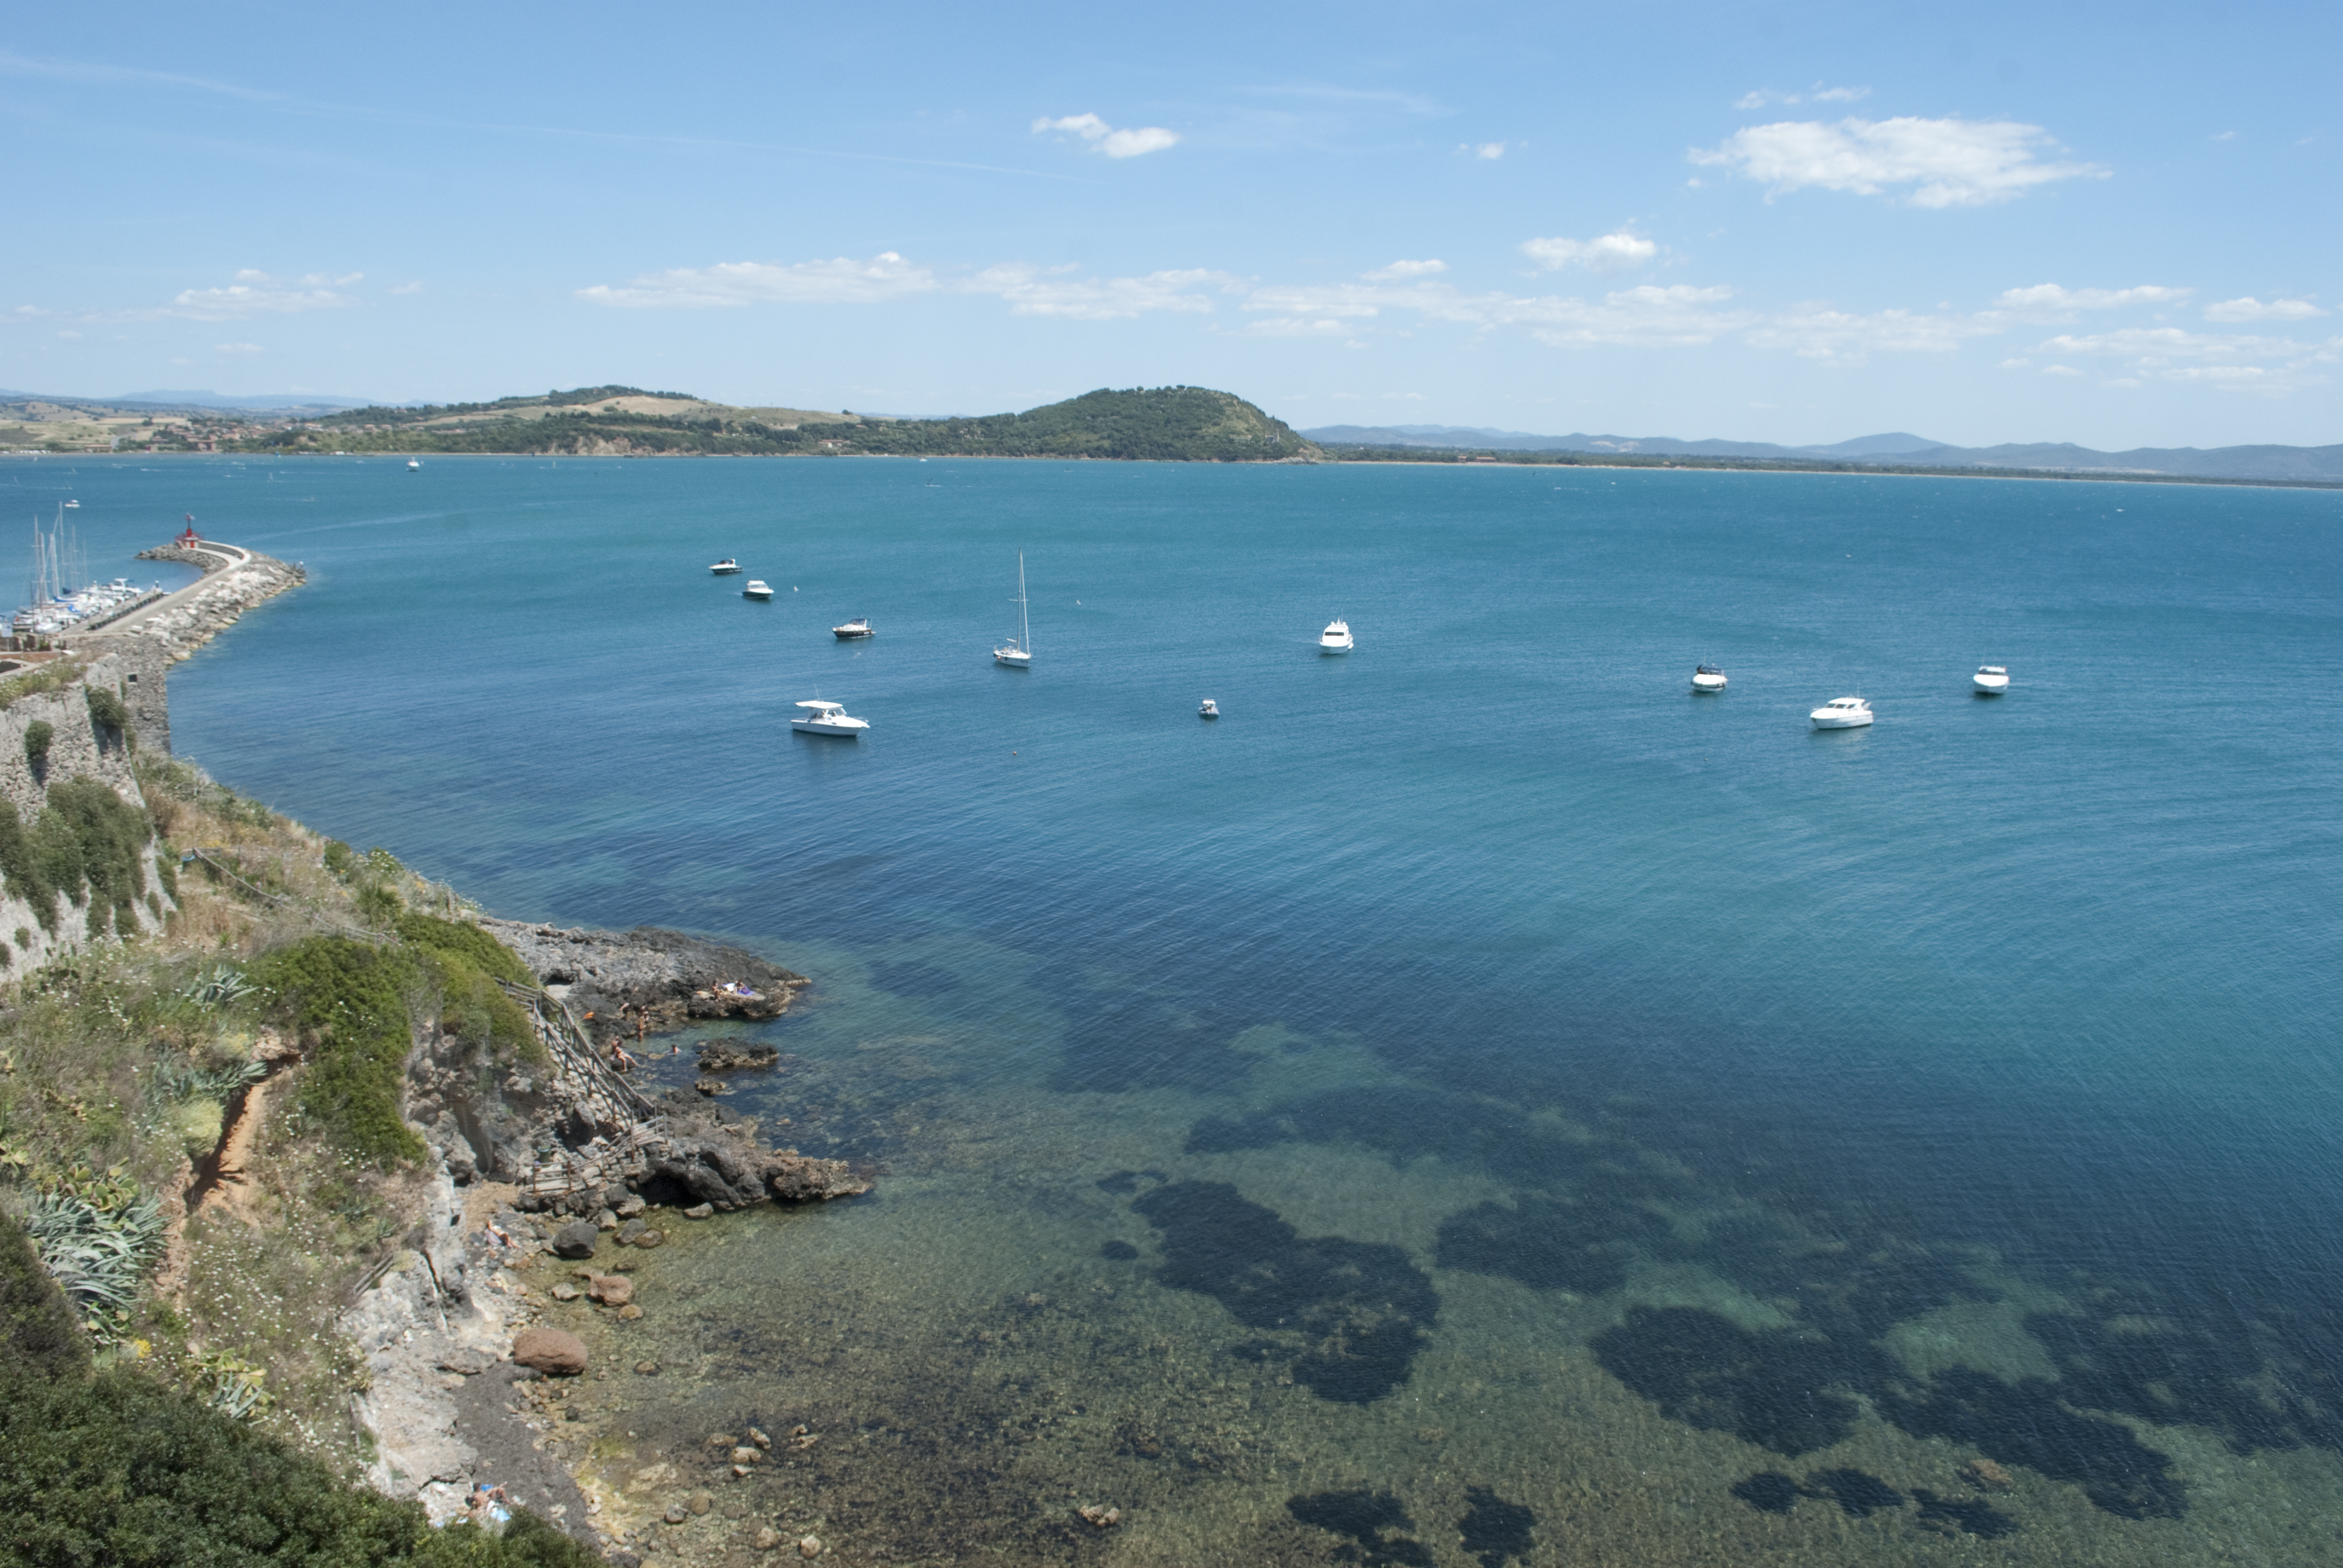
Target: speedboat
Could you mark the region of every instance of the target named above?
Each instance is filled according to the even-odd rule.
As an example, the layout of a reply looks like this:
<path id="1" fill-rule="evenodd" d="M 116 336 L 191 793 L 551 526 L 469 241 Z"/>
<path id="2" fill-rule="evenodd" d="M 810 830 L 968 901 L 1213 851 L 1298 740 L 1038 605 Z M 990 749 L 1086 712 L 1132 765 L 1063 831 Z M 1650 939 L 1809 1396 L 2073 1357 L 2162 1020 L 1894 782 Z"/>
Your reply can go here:
<path id="1" fill-rule="evenodd" d="M 1839 729 L 1869 727 L 1874 721 L 1874 713 L 1865 700 L 1859 697 L 1844 697 L 1833 699 L 1812 712 L 1809 719 L 1815 729 Z"/>
<path id="2" fill-rule="evenodd" d="M 1217 719 L 1220 715 L 1215 700 L 1208 698 L 1201 702 L 1198 711 L 1200 718 L 1210 719 Z"/>
<path id="3" fill-rule="evenodd" d="M 1347 653 L 1354 647 L 1352 632 L 1345 620 L 1337 618 L 1329 625 L 1322 634 L 1319 644 L 1322 653 Z"/>
<path id="4" fill-rule="evenodd" d="M 711 575 L 739 575 L 742 570 L 736 558 L 728 557 L 713 564 L 710 568 Z"/>
<path id="5" fill-rule="evenodd" d="M 1696 693 L 1720 693 L 1727 684 L 1727 678 L 1722 668 L 1704 663 L 1697 665 L 1691 682 L 1692 689 Z"/>
<path id="6" fill-rule="evenodd" d="M 1996 696 L 2006 693 L 2010 679 L 2006 666 L 1983 665 L 1973 678 L 1973 685 L 1979 695 Z"/>
<path id="7" fill-rule="evenodd" d="M 406 466 L 409 471 L 419 470 L 421 465 L 418 459 L 409 459 Z"/>
<path id="8" fill-rule="evenodd" d="M 835 638 L 840 640 L 852 640 L 870 638 L 874 635 L 873 629 L 866 618 L 856 618 L 831 628 Z"/>
<path id="9" fill-rule="evenodd" d="M 749 579 L 742 590 L 743 598 L 765 602 L 772 598 L 774 590 L 760 579 Z"/>
<path id="10" fill-rule="evenodd" d="M 806 714 L 791 720 L 791 729 L 801 732 L 854 739 L 870 727 L 867 721 L 848 716 L 840 703 L 819 699 L 799 701 L 796 706 L 808 710 Z"/>

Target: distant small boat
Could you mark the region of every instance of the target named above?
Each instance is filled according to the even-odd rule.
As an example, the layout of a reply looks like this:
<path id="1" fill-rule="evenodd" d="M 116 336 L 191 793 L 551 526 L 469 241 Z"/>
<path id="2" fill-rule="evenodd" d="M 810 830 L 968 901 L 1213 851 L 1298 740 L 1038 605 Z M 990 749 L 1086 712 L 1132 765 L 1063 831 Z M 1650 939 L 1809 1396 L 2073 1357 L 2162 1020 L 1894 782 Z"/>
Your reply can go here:
<path id="1" fill-rule="evenodd" d="M 418 470 L 422 466 L 418 459 L 409 459 L 406 466 L 408 470 Z"/>
<path id="2" fill-rule="evenodd" d="M 761 601 L 769 601 L 773 596 L 774 590 L 760 579 L 749 579 L 742 590 L 742 596 L 747 598 Z"/>
<path id="3" fill-rule="evenodd" d="M 81 504 L 75 499 L 67 499 L 62 503 L 65 509 L 78 509 Z"/>
<path id="4" fill-rule="evenodd" d="M 1319 644 L 1322 653 L 1346 653 L 1352 650 L 1354 645 L 1352 632 L 1345 620 L 1338 618 L 1330 624 L 1322 634 Z"/>
<path id="5" fill-rule="evenodd" d="M 1200 718 L 1211 719 L 1217 719 L 1220 715 L 1216 701 L 1208 698 L 1201 702 L 1198 711 Z"/>
<path id="6" fill-rule="evenodd" d="M 867 638 L 874 635 L 874 630 L 866 618 L 856 618 L 831 628 L 834 636 L 840 640 L 851 640 Z"/>
<path id="7" fill-rule="evenodd" d="M 1697 666 L 1691 681 L 1692 689 L 1696 693 L 1719 693 L 1727 686 L 1727 678 L 1722 668 L 1704 663 Z"/>
<path id="8" fill-rule="evenodd" d="M 711 575 L 739 575 L 742 570 L 736 558 L 728 557 L 713 564 L 710 568 Z"/>
<path id="9" fill-rule="evenodd" d="M 1866 701 L 1859 697 L 1845 697 L 1832 700 L 1810 713 L 1810 720 L 1815 729 L 1838 729 L 1868 727 L 1874 722 L 1874 714 Z"/>
<path id="10" fill-rule="evenodd" d="M 801 732 L 854 739 L 870 727 L 867 721 L 848 716 L 840 703 L 819 699 L 799 701 L 797 706 L 809 711 L 803 716 L 791 720 L 791 728 Z"/>
<path id="11" fill-rule="evenodd" d="M 1017 601 L 1020 607 L 1020 627 L 1018 634 L 992 651 L 997 664 L 1017 668 L 1030 668 L 1032 657 L 1031 643 L 1029 611 L 1021 550 L 1019 556 L 1020 595 Z"/>
<path id="12" fill-rule="evenodd" d="M 1996 696 L 2005 694 L 2009 685 L 2009 678 L 2006 667 L 1986 665 L 1981 667 L 1973 678 L 1973 685 L 1979 695 Z"/>

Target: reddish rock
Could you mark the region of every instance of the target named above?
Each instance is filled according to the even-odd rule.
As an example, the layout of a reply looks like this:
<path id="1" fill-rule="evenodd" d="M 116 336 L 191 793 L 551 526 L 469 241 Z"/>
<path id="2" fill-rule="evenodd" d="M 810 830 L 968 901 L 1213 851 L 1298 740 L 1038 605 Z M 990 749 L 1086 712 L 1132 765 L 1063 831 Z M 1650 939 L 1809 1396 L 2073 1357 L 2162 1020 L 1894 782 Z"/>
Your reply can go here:
<path id="1" fill-rule="evenodd" d="M 524 1330 L 515 1341 L 511 1358 L 518 1363 L 550 1376 L 568 1376 L 582 1373 L 587 1368 L 588 1357 L 585 1343 L 575 1335 L 560 1330 L 538 1327 Z"/>
<path id="2" fill-rule="evenodd" d="M 589 1282 L 588 1292 L 606 1306 L 621 1307 L 628 1305 L 633 1299 L 634 1284 L 630 1278 L 618 1274 L 602 1275 L 597 1274 Z"/>

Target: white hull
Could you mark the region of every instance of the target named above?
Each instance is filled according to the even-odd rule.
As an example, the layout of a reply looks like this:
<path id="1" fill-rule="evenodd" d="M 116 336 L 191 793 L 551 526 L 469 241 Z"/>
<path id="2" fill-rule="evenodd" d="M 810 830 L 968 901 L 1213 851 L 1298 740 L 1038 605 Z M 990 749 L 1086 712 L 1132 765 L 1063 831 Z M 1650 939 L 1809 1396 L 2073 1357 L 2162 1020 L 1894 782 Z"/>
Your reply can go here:
<path id="1" fill-rule="evenodd" d="M 1832 717 L 1814 717 L 1811 721 L 1815 729 L 1845 729 L 1868 727 L 1875 721 L 1870 714 L 1854 718 Z"/>
<path id="2" fill-rule="evenodd" d="M 797 719 L 790 721 L 792 729 L 800 732 L 844 738 L 857 738 L 870 727 L 865 721 L 850 719 L 837 720 L 816 719 Z"/>
<path id="3" fill-rule="evenodd" d="M 1700 693 L 1716 693 L 1725 689 L 1727 683 L 1726 677 L 1694 676 L 1691 683 L 1693 691 Z"/>
<path id="4" fill-rule="evenodd" d="M 2005 694 L 2008 686 L 2007 675 L 1993 676 L 1980 674 L 1973 678 L 1973 684 L 1976 691 L 1981 695 L 1997 696 Z"/>
<path id="5" fill-rule="evenodd" d="M 752 600 L 768 601 L 773 597 L 773 589 L 761 582 L 752 580 L 742 591 L 742 596 Z"/>
<path id="6" fill-rule="evenodd" d="M 1017 668 L 1031 668 L 1031 654 L 1013 648 L 995 648 L 993 655 L 997 664 Z"/>

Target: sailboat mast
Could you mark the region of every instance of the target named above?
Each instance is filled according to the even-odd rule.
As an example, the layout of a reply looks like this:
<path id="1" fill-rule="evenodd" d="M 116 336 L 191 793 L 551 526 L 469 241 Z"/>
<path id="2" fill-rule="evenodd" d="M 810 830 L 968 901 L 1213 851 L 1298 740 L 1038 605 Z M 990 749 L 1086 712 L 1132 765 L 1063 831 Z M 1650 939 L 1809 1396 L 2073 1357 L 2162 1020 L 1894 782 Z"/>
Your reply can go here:
<path id="1" fill-rule="evenodd" d="M 1030 628 L 1030 618 L 1022 553 L 1020 551 L 1020 596 L 1021 619 L 1020 646 L 1029 657 L 1031 653 Z"/>

